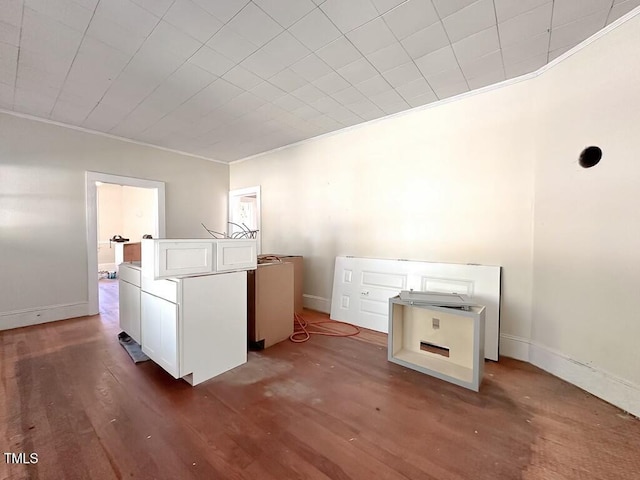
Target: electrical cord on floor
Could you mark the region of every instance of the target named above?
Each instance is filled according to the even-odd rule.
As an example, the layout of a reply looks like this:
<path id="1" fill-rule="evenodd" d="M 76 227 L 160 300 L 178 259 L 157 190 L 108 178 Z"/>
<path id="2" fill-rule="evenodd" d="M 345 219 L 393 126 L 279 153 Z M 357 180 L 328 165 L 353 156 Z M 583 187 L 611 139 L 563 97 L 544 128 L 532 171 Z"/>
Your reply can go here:
<path id="1" fill-rule="evenodd" d="M 294 333 L 289 336 L 290 340 L 295 343 L 302 343 L 308 341 L 312 334 L 319 335 L 341 337 L 348 337 L 357 335 L 360 333 L 360 329 L 356 326 L 345 322 L 331 320 L 308 322 L 300 315 L 294 312 Z M 354 331 L 345 333 L 323 326 L 323 324 L 330 324 L 334 325 L 338 324 L 347 326 L 354 329 Z M 310 328 L 315 328 L 322 329 L 319 331 L 314 331 Z"/>

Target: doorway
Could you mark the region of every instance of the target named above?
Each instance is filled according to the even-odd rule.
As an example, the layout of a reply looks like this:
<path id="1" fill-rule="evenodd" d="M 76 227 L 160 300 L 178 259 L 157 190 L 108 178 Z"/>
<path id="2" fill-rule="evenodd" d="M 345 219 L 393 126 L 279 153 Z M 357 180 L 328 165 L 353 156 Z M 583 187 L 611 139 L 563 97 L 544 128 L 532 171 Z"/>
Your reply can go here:
<path id="1" fill-rule="evenodd" d="M 229 234 L 240 232 L 244 229 L 257 231 L 256 237 L 257 243 L 257 253 L 261 254 L 261 213 L 260 186 L 255 186 L 241 189 L 231 190 L 229 193 Z"/>
<path id="2" fill-rule="evenodd" d="M 99 312 L 99 290 L 98 280 L 99 265 L 98 252 L 104 239 L 100 239 L 98 235 L 98 227 L 99 223 L 98 194 L 100 185 L 131 187 L 144 190 L 151 195 L 144 194 L 153 207 L 153 218 L 146 225 L 153 230 L 144 233 L 150 233 L 155 238 L 165 238 L 165 186 L 163 182 L 86 171 L 86 177 L 87 242 L 88 274 L 88 298 L 89 314 L 93 315 Z M 143 192 L 131 189 L 130 193 L 134 194 Z"/>

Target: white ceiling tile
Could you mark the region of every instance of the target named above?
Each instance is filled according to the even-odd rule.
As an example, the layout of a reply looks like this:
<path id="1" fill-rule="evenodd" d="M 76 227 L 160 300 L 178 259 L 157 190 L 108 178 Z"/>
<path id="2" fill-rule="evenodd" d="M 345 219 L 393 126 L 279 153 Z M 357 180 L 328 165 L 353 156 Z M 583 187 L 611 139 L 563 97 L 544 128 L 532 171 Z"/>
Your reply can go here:
<path id="1" fill-rule="evenodd" d="M 283 32 L 268 43 L 263 48 L 264 50 L 286 67 L 291 65 L 308 55 L 311 52 L 292 35 L 288 31 Z"/>
<path id="2" fill-rule="evenodd" d="M 135 105 L 130 107 L 122 105 L 112 105 L 105 102 L 100 102 L 92 111 L 81 125 L 87 128 L 103 132 L 107 132 L 116 126 L 132 109 Z"/>
<path id="3" fill-rule="evenodd" d="M 267 53 L 265 49 L 261 48 L 240 63 L 243 67 L 265 80 L 271 77 L 288 66 L 286 62 Z"/>
<path id="4" fill-rule="evenodd" d="M 480 76 L 473 78 L 469 78 L 468 81 L 469 88 L 472 90 L 478 89 L 486 86 L 498 83 L 505 80 L 505 75 L 504 70 L 501 68 L 491 72 L 487 72 Z"/>
<path id="5" fill-rule="evenodd" d="M 376 69 L 381 72 L 385 72 L 410 61 L 411 59 L 399 43 L 396 43 L 368 55 L 367 58 Z"/>
<path id="6" fill-rule="evenodd" d="M 368 99 L 365 100 L 349 104 L 346 107 L 353 112 L 365 120 L 372 120 L 381 117 L 385 115 L 383 111 L 376 105 Z"/>
<path id="7" fill-rule="evenodd" d="M 346 126 L 362 123 L 363 119 L 345 107 L 341 106 L 332 110 L 327 113 L 327 115 Z"/>
<path id="8" fill-rule="evenodd" d="M 439 99 L 434 92 L 430 91 L 429 93 L 424 94 L 411 98 L 407 100 L 411 107 L 417 107 L 435 102 Z"/>
<path id="9" fill-rule="evenodd" d="M 547 32 L 551 27 L 552 7 L 554 3 L 547 3 L 525 13 L 512 18 L 505 22 L 498 25 L 501 45 L 506 47 L 543 33 Z"/>
<path id="10" fill-rule="evenodd" d="M 457 59 L 461 64 L 471 61 L 496 50 L 500 48 L 500 41 L 498 37 L 497 27 L 493 26 L 487 29 L 460 40 L 452 45 Z"/>
<path id="11" fill-rule="evenodd" d="M 320 116 L 311 120 L 311 122 L 323 128 L 325 133 L 333 130 L 342 128 L 344 126 L 335 120 L 328 116 L 324 114 Z"/>
<path id="12" fill-rule="evenodd" d="M 315 86 L 327 94 L 332 94 L 340 91 L 350 87 L 350 84 L 341 76 L 337 72 L 332 72 L 312 82 Z"/>
<path id="13" fill-rule="evenodd" d="M 554 6 L 552 26 L 555 30 L 555 28 L 572 22 L 595 13 L 605 10 L 609 11 L 613 0 L 554 0 Z"/>
<path id="14" fill-rule="evenodd" d="M 286 92 L 268 82 L 264 81 L 253 88 L 252 87 L 251 92 L 257 96 L 267 101 L 272 102 L 286 95 Z"/>
<path id="15" fill-rule="evenodd" d="M 233 67 L 235 63 L 214 50 L 206 46 L 202 46 L 193 56 L 189 58 L 188 62 L 197 66 L 218 76 L 222 76 Z"/>
<path id="16" fill-rule="evenodd" d="M 490 73 L 503 70 L 503 65 L 501 51 L 497 50 L 482 57 L 474 59 L 464 63 L 461 63 L 462 70 L 466 78 L 472 78 L 483 77 Z"/>
<path id="17" fill-rule="evenodd" d="M 453 50 L 451 46 L 447 46 L 438 50 L 437 50 L 415 60 L 416 64 L 424 76 L 433 75 L 443 71 L 448 71 L 458 67 L 458 63 Z"/>
<path id="18" fill-rule="evenodd" d="M 350 42 L 345 36 L 342 36 L 337 39 L 316 52 L 318 56 L 334 69 L 338 69 L 363 57 L 360 53 Z"/>
<path id="19" fill-rule="evenodd" d="M 365 95 L 370 97 L 374 95 L 378 94 L 391 89 L 390 85 L 382 76 L 378 75 L 355 85 L 358 90 Z"/>
<path id="20" fill-rule="evenodd" d="M 293 71 L 291 69 L 287 68 L 273 76 L 274 77 L 269 78 L 269 82 L 285 91 L 286 92 L 290 92 L 305 85 L 307 81 L 299 75 Z"/>
<path id="21" fill-rule="evenodd" d="M 478 0 L 433 0 L 433 3 L 437 10 L 439 14 L 440 18 L 444 18 L 452 14 L 477 1 Z"/>
<path id="22" fill-rule="evenodd" d="M 26 8 L 31 9 L 49 17 L 54 20 L 81 32 L 84 32 L 90 21 L 93 14 L 93 9 L 86 8 L 71 0 L 25 0 L 24 4 Z"/>
<path id="23" fill-rule="evenodd" d="M 253 3 L 250 3 L 228 22 L 225 28 L 229 28 L 234 32 L 258 46 L 263 45 L 283 31 L 283 28 L 279 25 L 262 10 Z"/>
<path id="24" fill-rule="evenodd" d="M 185 61 L 193 55 L 203 44 L 165 21 L 160 21 L 145 41 L 142 46 L 136 54 L 136 56 L 145 53 L 166 52 L 181 58 Z"/>
<path id="25" fill-rule="evenodd" d="M 382 109 L 386 114 L 390 114 L 410 108 L 408 104 L 404 100 L 395 90 L 391 89 L 371 96 L 370 98 L 372 102 Z"/>
<path id="26" fill-rule="evenodd" d="M 73 125 L 81 125 L 84 120 L 91 110 L 91 108 L 83 105 L 77 105 L 69 102 L 57 101 L 55 106 L 50 116 L 51 119 Z"/>
<path id="27" fill-rule="evenodd" d="M 457 42 L 463 38 L 488 28 L 496 23 L 495 11 L 492 0 L 480 0 L 456 12 L 442 20 L 443 23 L 451 42 Z"/>
<path id="28" fill-rule="evenodd" d="M 20 42 L 20 26 L 15 26 L 11 24 L 4 22 L 0 20 L 0 42 L 4 43 L 18 47 Z"/>
<path id="29" fill-rule="evenodd" d="M 573 47 L 569 46 L 565 46 L 551 51 L 548 54 L 548 60 L 549 62 L 556 59 L 557 58 L 573 48 Z"/>
<path id="30" fill-rule="evenodd" d="M 550 50 L 555 50 L 569 45 L 573 46 L 584 40 L 599 30 L 604 27 L 609 10 L 602 10 L 573 22 L 558 27 L 552 28 L 550 44 Z"/>
<path id="31" fill-rule="evenodd" d="M 377 10 L 369 0 L 326 0 L 320 7 L 338 28 L 344 33 L 346 33 L 360 26 L 378 16 Z"/>
<path id="32" fill-rule="evenodd" d="M 406 1 L 407 0 L 371 0 L 377 10 L 379 14 L 383 14 Z"/>
<path id="33" fill-rule="evenodd" d="M 224 56 L 237 63 L 241 61 L 257 50 L 257 46 L 242 37 L 227 27 L 225 26 L 208 41 L 206 45 Z"/>
<path id="34" fill-rule="evenodd" d="M 218 0 L 194 0 L 197 4 L 224 23 L 226 23 L 241 11 L 249 2 L 249 0 L 226 0 L 222 1 Z M 154 0 L 146 0 L 149 1 L 156 1 Z"/>
<path id="35" fill-rule="evenodd" d="M 507 64 L 505 61 L 505 70 L 508 78 L 512 78 L 529 73 L 538 69 L 547 63 L 547 53 L 535 57 L 531 57 L 523 62 L 511 63 Z"/>
<path id="36" fill-rule="evenodd" d="M 203 43 L 208 41 L 223 25 L 218 19 L 204 10 L 191 0 L 176 0 L 164 17 L 165 21 L 178 28 Z"/>
<path id="37" fill-rule="evenodd" d="M 0 43 L 0 83 L 13 86 L 15 82 L 17 69 L 18 53 L 19 49 L 15 46 L 3 43 Z"/>
<path id="38" fill-rule="evenodd" d="M 344 105 L 361 101 L 367 98 L 361 93 L 361 92 L 352 86 L 335 93 L 331 95 L 339 102 Z"/>
<path id="39" fill-rule="evenodd" d="M 406 101 L 429 94 L 433 96 L 434 99 L 436 99 L 432 89 L 424 78 L 421 77 L 408 83 L 402 85 L 396 88 L 396 90 Z"/>
<path id="40" fill-rule="evenodd" d="M 132 2 L 145 9 L 157 16 L 162 17 L 167 11 L 174 1 L 175 0 L 131 0 Z M 82 0 L 84 3 L 93 4 L 94 7 L 98 2 L 100 0 Z"/>
<path id="41" fill-rule="evenodd" d="M 244 92 L 234 98 L 227 103 L 220 107 L 220 110 L 224 111 L 228 117 L 238 117 L 255 109 L 263 105 L 265 101 L 249 92 Z M 239 141 L 244 136 L 244 132 L 240 131 L 236 141 Z"/>
<path id="42" fill-rule="evenodd" d="M 273 104 L 289 112 L 291 112 L 305 105 L 303 101 L 296 97 L 288 94 L 273 102 Z"/>
<path id="43" fill-rule="evenodd" d="M 231 83 L 245 90 L 249 90 L 261 83 L 263 80 L 258 76 L 239 65 L 237 65 L 227 72 L 222 78 Z"/>
<path id="44" fill-rule="evenodd" d="M 379 17 L 349 32 L 346 36 L 351 42 L 362 54 L 367 55 L 383 48 L 397 42 L 395 37 L 382 18 Z"/>
<path id="45" fill-rule="evenodd" d="M 353 85 L 364 81 L 378 75 L 378 73 L 374 67 L 370 63 L 367 59 L 362 57 L 337 70 L 339 74 Z"/>
<path id="46" fill-rule="evenodd" d="M 450 70 L 426 77 L 426 79 L 439 98 L 443 98 L 438 91 L 446 88 L 451 85 L 456 85 L 460 83 L 466 83 L 466 80 L 460 68 L 455 68 Z"/>
<path id="47" fill-rule="evenodd" d="M 402 4 L 387 13 L 383 16 L 384 20 L 399 40 L 403 39 L 437 22 L 440 20 L 431 0 L 409 0 Z"/>
<path id="48" fill-rule="evenodd" d="M 21 112 L 47 118 L 55 102 L 55 98 L 47 95 L 43 95 L 42 92 L 35 90 L 27 90 L 16 87 L 14 101 L 14 108 Z"/>
<path id="49" fill-rule="evenodd" d="M 158 23 L 159 19 L 149 12 L 126 0 L 115 0 L 106 2 L 99 2 L 86 34 L 126 53 L 133 55 Z"/>
<path id="50" fill-rule="evenodd" d="M 300 76 L 310 82 L 318 79 L 331 72 L 331 68 L 319 58 L 315 55 L 311 54 L 290 67 L 291 69 Z"/>
<path id="51" fill-rule="evenodd" d="M 391 86 L 398 87 L 415 80 L 423 78 L 421 73 L 416 66 L 413 61 L 411 61 L 400 66 L 383 73 L 383 77 L 388 81 Z"/>
<path id="52" fill-rule="evenodd" d="M 322 113 L 327 114 L 332 111 L 337 109 L 341 106 L 336 100 L 329 96 L 324 96 L 317 100 L 310 103 L 310 105 Z"/>
<path id="53" fill-rule="evenodd" d="M 546 32 L 536 36 L 502 49 L 503 58 L 505 63 L 516 63 L 535 56 L 546 54 L 548 51 L 550 32 Z"/>
<path id="54" fill-rule="evenodd" d="M 335 26 L 327 17 L 321 9 L 315 9 L 308 14 L 299 21 L 289 28 L 289 32 L 293 34 L 300 42 L 313 51 L 315 51 L 328 44 L 342 35 L 340 31 Z"/>
<path id="55" fill-rule="evenodd" d="M 319 117 L 322 114 L 312 107 L 308 105 L 305 105 L 291 112 L 298 117 L 305 120 L 308 120 Z"/>
<path id="56" fill-rule="evenodd" d="M 317 6 L 310 0 L 254 0 L 254 2 L 284 28 L 288 28 L 312 10 Z"/>
<path id="57" fill-rule="evenodd" d="M 290 93 L 306 103 L 310 104 L 315 101 L 325 96 L 323 92 L 311 84 L 310 83 L 305 85 L 298 89 L 297 89 Z"/>
<path id="58" fill-rule="evenodd" d="M 516 1 L 510 0 L 494 0 L 498 23 L 501 23 L 527 12 L 547 3 L 552 3 L 552 0 L 520 0 Z"/>
<path id="59" fill-rule="evenodd" d="M 607 22 L 609 24 L 621 17 L 640 5 L 640 0 L 632 0 L 620 1 L 616 0 L 610 12 Z"/>
<path id="60" fill-rule="evenodd" d="M 38 12 L 25 8 L 24 15 L 20 48 L 44 54 L 67 59 L 72 60 L 82 39 L 82 33 L 72 28 L 62 24 Z"/>
<path id="61" fill-rule="evenodd" d="M 438 87 L 434 87 L 434 92 L 439 99 L 444 99 L 452 97 L 469 91 L 469 88 L 466 82 L 460 82 L 458 83 L 448 83 Z"/>
<path id="62" fill-rule="evenodd" d="M 9 25 L 16 27 L 20 27 L 22 23 L 23 4 L 23 0 L 2 0 L 0 3 L 0 22 Z"/>
<path id="63" fill-rule="evenodd" d="M 441 48 L 449 44 L 449 40 L 441 22 L 437 22 L 432 25 L 415 33 L 400 41 L 411 58 L 416 59 Z"/>

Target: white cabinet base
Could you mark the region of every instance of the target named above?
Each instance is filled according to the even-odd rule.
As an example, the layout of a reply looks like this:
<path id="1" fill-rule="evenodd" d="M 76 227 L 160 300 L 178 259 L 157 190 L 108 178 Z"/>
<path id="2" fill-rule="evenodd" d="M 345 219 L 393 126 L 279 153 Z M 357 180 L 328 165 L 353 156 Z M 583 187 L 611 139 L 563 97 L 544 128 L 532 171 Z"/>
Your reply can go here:
<path id="1" fill-rule="evenodd" d="M 443 307 L 413 304 L 394 297 L 389 300 L 388 360 L 404 366 L 478 392 L 482 380 L 484 365 L 484 322 L 485 306 L 469 307 L 469 311 Z"/>

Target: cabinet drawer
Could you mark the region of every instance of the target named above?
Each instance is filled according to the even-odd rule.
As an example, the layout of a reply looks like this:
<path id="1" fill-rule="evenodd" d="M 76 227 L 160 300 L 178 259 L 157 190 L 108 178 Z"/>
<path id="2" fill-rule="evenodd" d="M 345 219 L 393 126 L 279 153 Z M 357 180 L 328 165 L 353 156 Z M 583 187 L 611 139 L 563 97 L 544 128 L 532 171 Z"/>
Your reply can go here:
<path id="1" fill-rule="evenodd" d="M 118 271 L 120 279 L 121 279 L 136 286 L 140 287 L 141 283 L 141 273 L 139 268 L 135 268 L 127 265 L 128 264 L 121 264 Z"/>
<path id="2" fill-rule="evenodd" d="M 178 303 L 178 286 L 177 282 L 170 280 L 153 280 L 152 278 L 143 276 L 141 289 L 146 292 L 174 303 Z"/>

